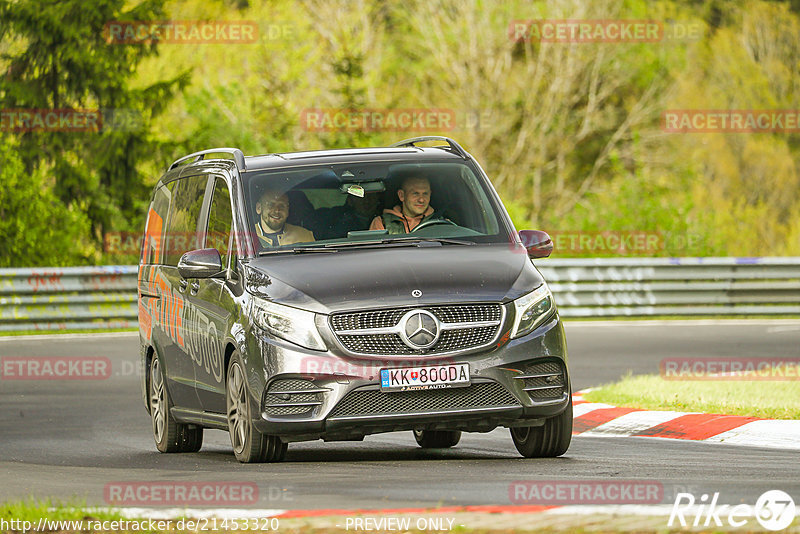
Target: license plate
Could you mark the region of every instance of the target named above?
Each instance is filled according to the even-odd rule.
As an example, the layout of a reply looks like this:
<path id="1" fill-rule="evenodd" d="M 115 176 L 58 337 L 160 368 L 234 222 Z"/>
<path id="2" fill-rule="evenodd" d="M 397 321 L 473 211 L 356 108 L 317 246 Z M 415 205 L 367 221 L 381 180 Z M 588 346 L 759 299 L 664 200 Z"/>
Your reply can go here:
<path id="1" fill-rule="evenodd" d="M 470 372 L 468 362 L 432 366 L 380 369 L 381 391 L 404 391 L 451 388 L 456 387 L 465 387 L 470 385 Z"/>

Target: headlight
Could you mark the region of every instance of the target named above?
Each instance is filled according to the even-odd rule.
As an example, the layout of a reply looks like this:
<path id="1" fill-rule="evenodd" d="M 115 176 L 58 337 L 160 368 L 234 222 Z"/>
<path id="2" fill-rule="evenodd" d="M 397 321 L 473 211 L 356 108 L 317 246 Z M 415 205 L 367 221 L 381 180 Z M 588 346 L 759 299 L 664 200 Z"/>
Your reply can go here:
<path id="1" fill-rule="evenodd" d="M 545 320 L 555 309 L 555 304 L 551 293 L 546 283 L 532 292 L 514 301 L 515 311 L 514 325 L 510 336 L 512 339 L 523 336 L 531 332 Z"/>
<path id="2" fill-rule="evenodd" d="M 327 348 L 316 327 L 314 313 L 254 298 L 253 303 L 253 317 L 256 324 L 270 333 L 285 340 L 309 349 L 325 351 Z"/>

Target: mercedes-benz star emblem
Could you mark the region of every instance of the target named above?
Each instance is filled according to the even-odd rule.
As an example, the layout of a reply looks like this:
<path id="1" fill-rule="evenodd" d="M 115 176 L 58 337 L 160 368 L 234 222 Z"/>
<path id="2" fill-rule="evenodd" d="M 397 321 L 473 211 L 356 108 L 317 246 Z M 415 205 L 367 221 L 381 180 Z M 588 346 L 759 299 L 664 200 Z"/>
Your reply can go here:
<path id="1" fill-rule="evenodd" d="M 418 289 L 414 289 L 411 293 L 412 297 L 416 298 L 420 298 L 422 295 L 422 291 Z"/>
<path id="2" fill-rule="evenodd" d="M 407 313 L 401 318 L 400 325 L 402 330 L 400 331 L 402 341 L 409 347 L 413 349 L 426 349 L 432 347 L 438 340 L 441 332 L 439 320 L 431 313 L 425 310 L 412 310 Z"/>

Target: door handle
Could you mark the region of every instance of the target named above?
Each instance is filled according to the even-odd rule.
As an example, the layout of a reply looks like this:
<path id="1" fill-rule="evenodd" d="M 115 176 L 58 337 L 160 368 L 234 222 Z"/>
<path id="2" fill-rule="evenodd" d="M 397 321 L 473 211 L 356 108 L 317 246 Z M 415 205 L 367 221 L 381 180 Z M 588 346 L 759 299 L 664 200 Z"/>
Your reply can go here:
<path id="1" fill-rule="evenodd" d="M 199 281 L 193 281 L 191 284 L 190 290 L 190 294 L 192 295 L 196 295 L 198 293 L 199 289 L 200 286 Z"/>

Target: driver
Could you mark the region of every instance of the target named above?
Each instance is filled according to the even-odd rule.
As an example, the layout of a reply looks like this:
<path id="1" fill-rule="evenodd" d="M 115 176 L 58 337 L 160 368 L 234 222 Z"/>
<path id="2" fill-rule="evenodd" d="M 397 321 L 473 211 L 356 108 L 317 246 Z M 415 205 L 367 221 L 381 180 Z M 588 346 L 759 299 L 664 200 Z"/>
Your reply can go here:
<path id="1" fill-rule="evenodd" d="M 397 193 L 401 204 L 395 206 L 391 209 L 384 209 L 383 214 L 374 218 L 370 226 L 369 230 L 388 230 L 389 234 L 397 234 L 408 233 L 425 221 L 433 217 L 434 211 L 430 206 L 431 192 L 429 179 L 419 176 L 412 176 L 405 179 Z"/>

